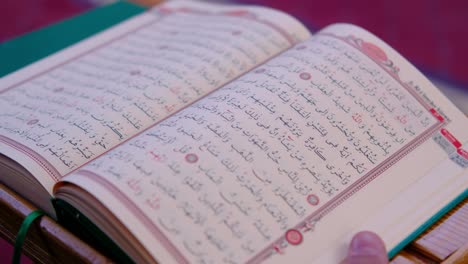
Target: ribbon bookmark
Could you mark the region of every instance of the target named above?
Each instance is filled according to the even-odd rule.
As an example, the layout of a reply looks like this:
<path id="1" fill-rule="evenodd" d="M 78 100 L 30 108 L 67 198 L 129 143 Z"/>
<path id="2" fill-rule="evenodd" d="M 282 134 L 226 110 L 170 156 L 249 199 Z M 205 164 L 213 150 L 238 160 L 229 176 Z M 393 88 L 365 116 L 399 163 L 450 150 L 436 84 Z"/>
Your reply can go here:
<path id="1" fill-rule="evenodd" d="M 27 232 L 29 229 L 31 225 L 35 220 L 44 215 L 46 215 L 43 211 L 37 210 L 36 210 L 27 215 L 26 217 L 22 223 L 17 235 L 14 246 L 14 252 L 12 262 L 14 264 L 19 264 L 20 262 L 22 248 Z"/>

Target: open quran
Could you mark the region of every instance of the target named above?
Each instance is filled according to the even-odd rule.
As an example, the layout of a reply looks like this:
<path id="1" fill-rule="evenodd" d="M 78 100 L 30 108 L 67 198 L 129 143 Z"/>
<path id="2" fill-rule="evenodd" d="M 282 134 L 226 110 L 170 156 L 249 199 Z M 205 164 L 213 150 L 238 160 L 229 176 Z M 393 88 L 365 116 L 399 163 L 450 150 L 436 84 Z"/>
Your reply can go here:
<path id="1" fill-rule="evenodd" d="M 312 35 L 295 19 L 283 13 L 262 7 L 215 5 L 177 1 L 159 6 L 0 79 L 0 181 L 62 222 L 85 219 L 136 262 L 189 263 L 253 263 L 262 262 L 337 263 L 343 258 L 349 238 L 359 230 L 372 230 L 383 238 L 392 257 L 412 234 L 449 204 L 466 196 L 468 183 L 468 126 L 466 117 L 423 76 L 393 49 L 364 29 L 344 24 L 331 25 Z"/>

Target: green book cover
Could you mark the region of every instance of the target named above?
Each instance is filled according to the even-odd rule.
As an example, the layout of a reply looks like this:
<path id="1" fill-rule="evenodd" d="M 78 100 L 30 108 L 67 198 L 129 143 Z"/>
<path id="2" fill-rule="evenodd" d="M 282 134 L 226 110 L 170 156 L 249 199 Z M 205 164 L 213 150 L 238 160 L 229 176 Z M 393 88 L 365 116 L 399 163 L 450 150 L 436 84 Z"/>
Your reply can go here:
<path id="1" fill-rule="evenodd" d="M 118 2 L 113 4 L 96 8 L 82 14 L 30 33 L 18 37 L 4 43 L 0 43 L 0 56 L 1 60 L 0 67 L 0 78 L 25 66 L 50 55 L 112 26 L 126 19 L 143 12 L 145 8 L 126 2 Z"/>

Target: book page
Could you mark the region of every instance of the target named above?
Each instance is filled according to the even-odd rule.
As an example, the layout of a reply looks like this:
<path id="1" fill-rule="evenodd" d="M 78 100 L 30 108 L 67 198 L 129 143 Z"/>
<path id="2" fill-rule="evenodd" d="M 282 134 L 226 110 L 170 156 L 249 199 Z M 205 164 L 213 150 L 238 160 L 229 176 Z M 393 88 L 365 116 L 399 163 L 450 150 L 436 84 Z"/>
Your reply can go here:
<path id="1" fill-rule="evenodd" d="M 336 243 L 383 205 L 420 178 L 434 166 L 448 157 L 451 147 L 463 154 L 457 142 L 468 141 L 466 118 L 415 69 L 388 46 L 364 30 L 348 25 L 337 25 L 326 29 L 222 88 L 66 178 L 63 181 L 75 184 L 92 194 L 112 211 L 158 261 L 186 263 L 255 263 L 266 260 L 282 263 L 289 260 L 301 263 L 310 263 L 332 247 L 339 247 L 334 256 L 340 259 L 345 251 L 344 243 Z M 455 165 L 460 171 L 465 170 L 461 165 Z M 59 186 L 56 195 L 61 198 Z"/>
<path id="2" fill-rule="evenodd" d="M 35 175 L 49 191 L 60 178 L 186 106 L 241 75 L 248 70 L 281 52 L 309 35 L 305 28 L 294 19 L 284 14 L 268 9 L 241 7 L 228 7 L 188 2 L 171 2 L 142 14 L 39 63 L 4 78 L 0 84 L 0 152 L 17 161 Z"/>
<path id="3" fill-rule="evenodd" d="M 466 197 L 468 193 L 468 170 L 460 167 L 450 159 L 446 159 L 430 169 L 425 175 L 413 183 L 407 188 L 398 193 L 396 197 L 378 208 L 369 216 L 363 219 L 363 221 L 352 226 L 347 225 L 348 230 L 343 232 L 340 236 L 335 236 L 332 247 L 324 248 L 314 263 L 338 263 L 344 258 L 345 254 L 353 235 L 362 230 L 370 230 L 380 235 L 384 240 L 387 250 L 392 257 L 421 234 L 426 229 L 430 228 L 434 221 L 443 216 L 441 210 L 450 204 L 453 206 L 455 202 L 460 202 L 460 197 Z M 312 254 L 304 252 L 292 252 L 304 258 L 311 258 Z"/>
<path id="4" fill-rule="evenodd" d="M 361 230 L 372 230 L 382 237 L 390 254 L 394 254 L 409 242 L 415 231 L 420 230 L 422 225 L 427 225 L 427 221 L 436 215 L 444 207 L 468 189 L 468 154 L 468 136 L 466 132 L 468 128 L 467 118 L 422 75 L 393 49 L 368 33 L 348 25 L 342 25 L 324 29 L 321 33 L 342 36 L 357 40 L 358 46 L 365 47 L 364 40 L 373 43 L 378 49 L 371 47 L 366 48 L 375 57 L 380 57 L 385 54 L 387 58 L 381 64 L 392 66 L 391 74 L 397 76 L 408 89 L 443 125 L 434 132 L 431 137 L 410 151 L 398 161 L 335 209 L 317 225 L 313 234 L 302 247 L 289 247 L 288 254 L 279 255 L 271 263 L 282 263 L 288 258 L 292 257 L 300 263 L 337 263 L 345 257 L 352 236 Z"/>

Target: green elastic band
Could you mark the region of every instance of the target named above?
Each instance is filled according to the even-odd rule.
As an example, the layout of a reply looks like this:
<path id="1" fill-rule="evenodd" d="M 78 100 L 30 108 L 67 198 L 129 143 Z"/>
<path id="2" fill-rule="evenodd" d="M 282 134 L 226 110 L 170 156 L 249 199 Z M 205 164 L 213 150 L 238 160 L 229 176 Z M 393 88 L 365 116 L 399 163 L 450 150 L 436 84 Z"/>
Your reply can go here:
<path id="1" fill-rule="evenodd" d="M 26 217 L 22 223 L 17 235 L 14 246 L 14 252 L 12 262 L 14 264 L 19 264 L 20 262 L 22 247 L 25 238 L 28 230 L 32 223 L 38 218 L 46 214 L 40 210 L 36 210 L 32 212 L 27 216 Z"/>

